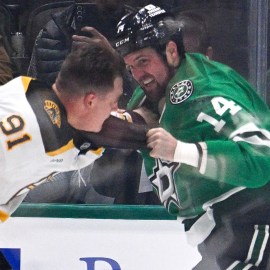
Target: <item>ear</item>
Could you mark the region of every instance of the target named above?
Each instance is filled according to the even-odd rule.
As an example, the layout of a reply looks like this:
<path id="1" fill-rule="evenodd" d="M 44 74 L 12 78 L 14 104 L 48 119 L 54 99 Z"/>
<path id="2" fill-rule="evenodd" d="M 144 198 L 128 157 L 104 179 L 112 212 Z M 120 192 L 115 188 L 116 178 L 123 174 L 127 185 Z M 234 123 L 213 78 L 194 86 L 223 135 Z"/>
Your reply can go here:
<path id="1" fill-rule="evenodd" d="M 86 94 L 84 98 L 84 106 L 89 109 L 92 109 L 96 102 L 97 98 L 97 96 L 95 92 L 90 92 Z"/>
<path id="2" fill-rule="evenodd" d="M 206 51 L 206 56 L 211 60 L 213 57 L 213 48 L 210 46 L 209 46 Z"/>
<path id="3" fill-rule="evenodd" d="M 166 46 L 166 56 L 168 64 L 168 65 L 173 67 L 176 68 L 179 66 L 180 62 L 180 57 L 178 52 L 176 43 L 173 41 L 169 41 Z"/>

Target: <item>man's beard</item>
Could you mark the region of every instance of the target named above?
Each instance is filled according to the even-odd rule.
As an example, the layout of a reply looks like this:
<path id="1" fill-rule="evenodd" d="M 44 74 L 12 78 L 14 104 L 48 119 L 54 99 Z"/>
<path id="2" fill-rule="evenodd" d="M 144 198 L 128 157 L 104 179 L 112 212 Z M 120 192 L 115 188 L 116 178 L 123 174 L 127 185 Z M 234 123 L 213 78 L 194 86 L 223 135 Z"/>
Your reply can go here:
<path id="1" fill-rule="evenodd" d="M 155 79 L 156 86 L 155 90 L 153 90 L 149 92 L 147 91 L 147 87 L 144 87 L 142 84 L 141 86 L 144 91 L 144 92 L 147 97 L 151 102 L 158 103 L 162 97 L 163 98 L 165 95 L 166 89 L 170 80 L 171 80 L 176 72 L 177 69 L 173 68 L 175 67 L 167 66 L 168 68 L 168 73 L 166 81 L 163 82 L 163 84 L 159 84 Z"/>

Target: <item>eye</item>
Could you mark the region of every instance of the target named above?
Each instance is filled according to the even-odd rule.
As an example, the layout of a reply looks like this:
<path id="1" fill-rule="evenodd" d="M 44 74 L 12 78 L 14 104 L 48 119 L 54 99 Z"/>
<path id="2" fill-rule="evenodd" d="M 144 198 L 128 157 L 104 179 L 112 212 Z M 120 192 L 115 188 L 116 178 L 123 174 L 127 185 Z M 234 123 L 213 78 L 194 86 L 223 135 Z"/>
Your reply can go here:
<path id="1" fill-rule="evenodd" d="M 142 58 L 138 59 L 138 61 L 136 65 L 138 67 L 143 67 L 147 65 L 149 61 L 149 59 L 147 58 Z"/>

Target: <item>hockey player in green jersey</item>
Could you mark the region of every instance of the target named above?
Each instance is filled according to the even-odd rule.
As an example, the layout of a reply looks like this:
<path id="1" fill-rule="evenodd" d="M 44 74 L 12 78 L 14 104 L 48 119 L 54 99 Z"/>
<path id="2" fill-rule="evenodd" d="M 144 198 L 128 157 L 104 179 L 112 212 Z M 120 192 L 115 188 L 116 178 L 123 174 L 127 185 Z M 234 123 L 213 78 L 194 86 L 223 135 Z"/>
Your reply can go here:
<path id="1" fill-rule="evenodd" d="M 189 54 L 184 52 L 180 24 L 168 16 L 166 11 L 153 5 L 147 5 L 136 13 L 123 17 L 118 26 L 115 47 L 124 58 L 126 65 L 140 86 L 136 90 L 129 104 L 129 109 L 146 108 L 159 115 L 159 124 L 157 128 L 150 129 L 147 134 L 149 151 L 142 151 L 147 173 L 160 200 L 170 213 L 183 219 L 189 242 L 197 246 L 203 258 L 193 269 L 197 270 L 270 269 L 270 243 L 269 236 L 270 214 L 270 175 L 270 113 L 268 108 L 248 82 L 233 70 L 225 65 L 207 59 L 204 55 L 193 53 Z M 181 269 L 181 261 L 179 264 L 176 269 Z"/>

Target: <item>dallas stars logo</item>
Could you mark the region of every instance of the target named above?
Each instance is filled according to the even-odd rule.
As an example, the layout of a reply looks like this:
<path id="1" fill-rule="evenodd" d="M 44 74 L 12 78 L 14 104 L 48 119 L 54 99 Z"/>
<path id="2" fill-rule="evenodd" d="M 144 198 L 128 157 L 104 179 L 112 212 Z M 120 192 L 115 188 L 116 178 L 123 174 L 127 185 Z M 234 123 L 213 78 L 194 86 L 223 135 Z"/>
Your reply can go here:
<path id="1" fill-rule="evenodd" d="M 174 84 L 170 91 L 170 100 L 172 104 L 179 104 L 189 98 L 193 92 L 193 85 L 191 81 L 189 80 L 184 80 L 175 84 Z"/>
<path id="2" fill-rule="evenodd" d="M 167 162 L 160 159 L 156 159 L 156 164 L 153 170 L 153 174 L 150 176 L 150 180 L 152 183 L 154 187 L 158 192 L 158 195 L 161 201 L 167 209 L 168 209 L 171 203 L 175 204 L 179 209 L 180 207 L 180 203 L 178 197 L 176 193 L 175 194 L 176 190 L 173 178 L 174 172 L 178 169 L 180 165 L 179 163 L 171 162 Z"/>
<path id="3" fill-rule="evenodd" d="M 49 116 L 52 123 L 58 126 L 59 129 L 61 125 L 61 123 L 60 110 L 57 104 L 50 100 L 45 100 L 44 108 L 47 113 Z"/>

